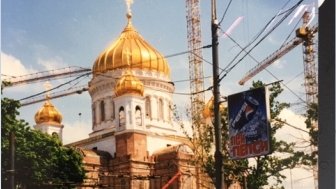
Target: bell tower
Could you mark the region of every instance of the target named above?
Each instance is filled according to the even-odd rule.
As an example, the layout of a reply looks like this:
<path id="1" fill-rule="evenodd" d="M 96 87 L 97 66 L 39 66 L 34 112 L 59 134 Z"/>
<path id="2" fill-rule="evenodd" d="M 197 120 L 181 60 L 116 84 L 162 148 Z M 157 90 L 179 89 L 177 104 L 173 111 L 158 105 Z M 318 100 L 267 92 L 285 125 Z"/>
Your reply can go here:
<path id="1" fill-rule="evenodd" d="M 35 116 L 35 120 L 36 124 L 34 127 L 36 130 L 40 130 L 41 132 L 46 133 L 50 135 L 57 135 L 62 142 L 63 127 L 65 127 L 61 124 L 62 120 L 62 116 L 61 113 L 57 110 L 51 102 L 50 103 L 49 93 L 47 93 L 46 98 L 46 100 L 43 106 L 36 112 Z M 47 91 L 52 87 L 50 83 L 46 82 L 44 86 Z"/>
<path id="2" fill-rule="evenodd" d="M 129 69 L 126 70 L 121 77 L 117 82 L 115 86 L 114 91 L 116 97 L 114 99 L 118 117 L 117 118 L 118 123 L 116 127 L 116 153 L 117 157 L 130 156 L 131 159 L 136 160 L 143 160 L 146 155 L 147 147 L 147 138 L 145 133 L 144 122 L 144 108 L 145 106 L 143 94 L 144 90 L 144 86 L 142 82 L 131 73 L 133 72 Z"/>
<path id="3" fill-rule="evenodd" d="M 42 107 L 36 112 L 35 116 L 35 120 L 36 124 L 34 127 L 36 130 L 40 130 L 41 132 L 46 133 L 50 135 L 57 135 L 62 142 L 62 138 L 63 130 L 64 125 L 61 124 L 62 119 L 62 115 L 61 114 L 54 106 L 50 101 L 51 100 L 47 97 L 46 101 Z"/>

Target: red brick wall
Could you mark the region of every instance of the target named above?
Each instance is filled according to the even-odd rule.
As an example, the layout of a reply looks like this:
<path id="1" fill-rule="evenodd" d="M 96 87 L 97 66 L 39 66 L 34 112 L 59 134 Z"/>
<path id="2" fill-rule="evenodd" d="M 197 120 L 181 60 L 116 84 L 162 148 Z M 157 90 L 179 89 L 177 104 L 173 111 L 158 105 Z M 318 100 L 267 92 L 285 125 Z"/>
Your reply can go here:
<path id="1" fill-rule="evenodd" d="M 117 157 L 121 157 L 125 156 L 130 155 L 131 159 L 136 160 L 144 161 L 147 155 L 147 143 L 146 136 L 145 134 L 137 133 L 123 133 L 125 134 L 116 135 L 116 153 Z"/>

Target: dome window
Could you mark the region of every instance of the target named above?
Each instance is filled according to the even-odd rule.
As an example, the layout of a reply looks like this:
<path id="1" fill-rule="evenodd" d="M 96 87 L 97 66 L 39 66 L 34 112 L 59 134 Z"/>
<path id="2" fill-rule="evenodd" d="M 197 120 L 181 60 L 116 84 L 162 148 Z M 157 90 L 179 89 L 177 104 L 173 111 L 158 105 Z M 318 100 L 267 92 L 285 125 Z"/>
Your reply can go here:
<path id="1" fill-rule="evenodd" d="M 100 109 L 101 117 L 101 121 L 105 121 L 105 103 L 106 102 L 102 101 L 100 103 Z"/>
<path id="2" fill-rule="evenodd" d="M 142 115 L 141 108 L 138 106 L 136 106 L 135 111 L 135 118 L 136 120 L 135 121 L 137 126 L 141 126 L 142 124 Z"/>
<path id="3" fill-rule="evenodd" d="M 93 124 L 92 126 L 93 128 L 96 123 L 96 109 L 95 104 L 92 104 L 92 122 Z"/>
<path id="4" fill-rule="evenodd" d="M 145 103 L 145 112 L 146 110 L 145 114 L 146 112 L 146 117 L 148 118 L 152 118 L 151 111 L 150 97 L 148 96 L 146 96 Z"/>
<path id="5" fill-rule="evenodd" d="M 115 106 L 114 101 L 112 101 L 111 104 L 111 118 L 112 120 L 115 119 L 115 108 L 114 110 Z"/>
<path id="6" fill-rule="evenodd" d="M 121 127 L 125 126 L 126 122 L 126 120 L 124 119 L 126 119 L 124 107 L 120 107 L 119 110 L 119 126 Z"/>
<path id="7" fill-rule="evenodd" d="M 158 110 L 159 116 L 158 114 L 159 118 L 158 116 L 159 120 L 163 120 L 164 118 L 164 111 L 163 113 L 164 109 L 163 100 L 161 99 L 159 99 L 158 106 Z"/>

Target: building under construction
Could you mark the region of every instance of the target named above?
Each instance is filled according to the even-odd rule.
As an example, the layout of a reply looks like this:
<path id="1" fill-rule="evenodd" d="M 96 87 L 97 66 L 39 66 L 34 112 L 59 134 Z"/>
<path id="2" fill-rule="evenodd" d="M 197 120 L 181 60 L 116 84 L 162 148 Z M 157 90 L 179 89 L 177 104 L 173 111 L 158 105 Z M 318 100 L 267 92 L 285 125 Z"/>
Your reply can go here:
<path id="1" fill-rule="evenodd" d="M 169 64 L 163 56 L 144 39 L 140 35 L 132 24 L 132 15 L 128 13 L 126 26 L 121 33 L 118 39 L 103 51 L 94 62 L 92 70 L 93 76 L 88 86 L 92 104 L 92 131 L 87 139 L 68 144 L 79 149 L 83 156 L 84 165 L 87 172 L 85 181 L 77 188 L 141 188 L 146 189 L 153 188 L 172 188 L 177 189 L 188 188 L 211 188 L 212 182 L 201 170 L 199 166 L 194 160 L 194 153 L 189 140 L 181 130 L 180 126 L 172 120 L 172 94 L 174 87 L 171 81 Z M 50 134 L 57 134 L 62 138 L 63 126 L 61 122 L 62 116 L 48 99 L 42 107 L 36 114 L 35 119 L 36 123 L 35 128 Z"/>

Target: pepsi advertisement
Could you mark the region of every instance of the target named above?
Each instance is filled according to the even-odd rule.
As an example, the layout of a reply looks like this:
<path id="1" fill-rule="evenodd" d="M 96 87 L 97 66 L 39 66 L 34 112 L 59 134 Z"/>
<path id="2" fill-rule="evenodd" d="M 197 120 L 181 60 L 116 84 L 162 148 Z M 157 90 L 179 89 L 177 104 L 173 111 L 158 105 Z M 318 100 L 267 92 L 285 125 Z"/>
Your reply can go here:
<path id="1" fill-rule="evenodd" d="M 269 96 L 267 87 L 262 87 L 246 91 L 228 96 L 228 105 L 229 127 L 229 154 L 232 159 L 240 159 L 259 156 L 268 154 L 271 152 L 270 145 L 270 129 L 269 120 L 270 116 L 269 101 Z"/>

